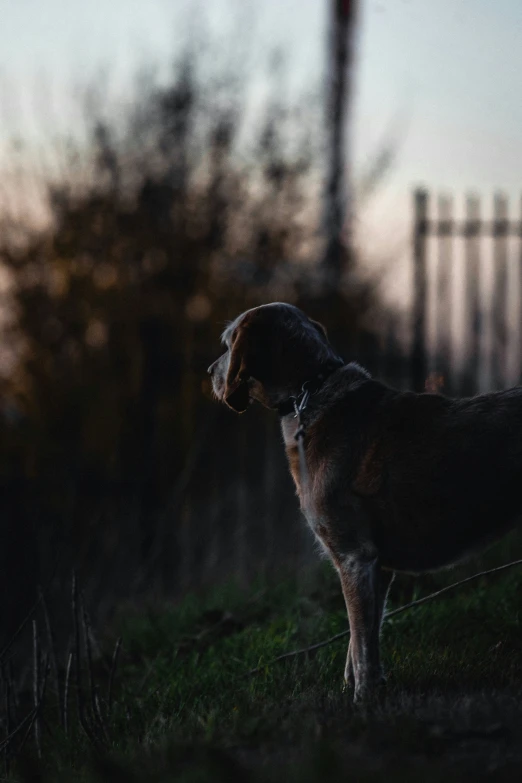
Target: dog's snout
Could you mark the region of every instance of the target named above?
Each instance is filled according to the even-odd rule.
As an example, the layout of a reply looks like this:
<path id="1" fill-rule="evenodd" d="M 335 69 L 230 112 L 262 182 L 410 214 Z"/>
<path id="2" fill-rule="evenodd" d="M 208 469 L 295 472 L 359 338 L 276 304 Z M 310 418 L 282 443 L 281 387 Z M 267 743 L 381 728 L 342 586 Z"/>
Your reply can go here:
<path id="1" fill-rule="evenodd" d="M 216 362 L 214 362 L 208 367 L 207 372 L 210 375 L 212 375 L 215 367 Z"/>

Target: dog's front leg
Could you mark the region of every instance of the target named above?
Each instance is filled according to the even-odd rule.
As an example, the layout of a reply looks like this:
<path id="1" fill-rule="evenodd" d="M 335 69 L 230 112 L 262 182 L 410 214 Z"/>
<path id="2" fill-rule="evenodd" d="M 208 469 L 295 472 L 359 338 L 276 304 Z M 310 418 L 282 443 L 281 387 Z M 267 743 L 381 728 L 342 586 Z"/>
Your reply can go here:
<path id="1" fill-rule="evenodd" d="M 376 592 L 377 598 L 375 608 L 375 617 L 373 629 L 374 638 L 372 640 L 371 645 L 379 645 L 380 632 L 389 589 L 394 577 L 394 571 L 385 570 L 378 568 L 376 576 L 378 582 L 378 586 Z M 348 647 L 344 679 L 346 684 L 354 688 L 355 684 L 353 663 L 352 656 L 352 643 L 350 639 Z M 380 680 L 381 684 L 385 680 L 384 676 L 381 669 Z"/>
<path id="2" fill-rule="evenodd" d="M 381 602 L 379 571 L 376 557 L 371 559 L 361 554 L 352 554 L 343 558 L 338 565 L 342 588 L 346 604 L 351 635 L 345 674 L 345 680 L 353 676 L 355 690 L 354 701 L 359 702 L 370 698 L 379 683 L 381 675 L 379 652 L 379 633 L 380 621 L 386 592 Z"/>

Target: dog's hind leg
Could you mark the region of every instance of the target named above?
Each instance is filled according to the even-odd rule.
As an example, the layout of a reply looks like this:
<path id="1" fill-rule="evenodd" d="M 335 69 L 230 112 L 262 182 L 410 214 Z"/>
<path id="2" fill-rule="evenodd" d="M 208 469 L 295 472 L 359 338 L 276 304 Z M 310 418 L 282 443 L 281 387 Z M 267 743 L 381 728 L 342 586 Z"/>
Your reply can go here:
<path id="1" fill-rule="evenodd" d="M 379 683 L 382 676 L 379 652 L 379 635 L 387 592 L 394 573 L 384 571 L 379 568 L 376 559 L 371 559 L 358 555 L 352 555 L 343 559 L 339 564 L 339 570 L 343 593 L 347 608 L 351 635 L 348 651 L 345 672 L 345 681 L 353 685 L 355 689 L 354 700 L 361 701 L 369 697 Z"/>

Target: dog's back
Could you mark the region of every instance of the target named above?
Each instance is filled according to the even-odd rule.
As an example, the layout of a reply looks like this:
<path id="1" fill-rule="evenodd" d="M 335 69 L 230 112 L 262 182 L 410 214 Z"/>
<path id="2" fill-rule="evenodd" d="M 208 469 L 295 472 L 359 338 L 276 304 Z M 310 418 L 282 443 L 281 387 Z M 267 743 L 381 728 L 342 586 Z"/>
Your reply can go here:
<path id="1" fill-rule="evenodd" d="M 328 470 L 322 465 L 323 474 L 328 475 L 327 502 L 339 506 L 346 505 L 347 523 L 351 511 L 365 517 L 383 565 L 397 570 L 430 570 L 449 564 L 500 536 L 516 523 L 522 512 L 520 481 L 522 474 L 522 387 L 456 401 L 439 395 L 398 392 L 368 378 L 340 375 L 321 396 L 331 400 L 325 405 L 321 398 L 322 415 L 314 423 L 311 432 L 316 460 L 321 463 L 320 454 L 327 454 Z"/>

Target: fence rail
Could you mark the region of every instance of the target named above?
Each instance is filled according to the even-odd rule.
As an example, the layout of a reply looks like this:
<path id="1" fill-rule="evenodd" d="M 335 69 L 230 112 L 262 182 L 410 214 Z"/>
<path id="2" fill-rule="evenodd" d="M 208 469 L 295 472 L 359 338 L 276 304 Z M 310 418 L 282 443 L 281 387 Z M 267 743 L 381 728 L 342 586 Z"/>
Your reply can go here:
<path id="1" fill-rule="evenodd" d="M 522 221 L 498 220 L 482 221 L 478 220 L 456 219 L 450 219 L 446 220 L 442 219 L 426 219 L 418 224 L 418 229 L 420 233 L 442 236 L 446 236 L 451 235 L 464 237 L 480 235 L 485 236 L 505 236 L 509 235 L 522 237 Z"/>

